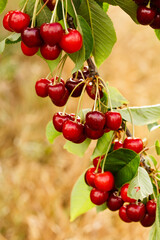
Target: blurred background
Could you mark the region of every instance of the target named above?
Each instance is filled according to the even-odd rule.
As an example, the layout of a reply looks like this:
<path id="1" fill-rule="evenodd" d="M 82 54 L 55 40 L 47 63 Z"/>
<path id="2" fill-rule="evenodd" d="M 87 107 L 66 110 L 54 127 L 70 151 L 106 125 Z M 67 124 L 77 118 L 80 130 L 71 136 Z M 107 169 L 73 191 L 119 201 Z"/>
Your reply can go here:
<path id="1" fill-rule="evenodd" d="M 147 239 L 148 235 L 150 229 L 146 229 L 137 223 L 126 224 L 119 219 L 118 214 L 107 211 L 97 214 L 94 208 L 70 224 L 69 218 L 70 196 L 73 185 L 85 169 L 90 163 L 90 157 L 96 142 L 94 140 L 83 159 L 75 156 L 66 152 L 63 148 L 65 141 L 61 135 L 52 145 L 48 143 L 45 136 L 45 129 L 46 125 L 52 118 L 53 114 L 60 110 L 54 107 L 49 98 L 43 99 L 36 96 L 34 86 L 36 81 L 41 78 L 47 76 L 49 70 L 45 62 L 36 56 L 30 58 L 24 56 L 21 52 L 19 43 L 16 45 L 8 46 L 4 53 L 0 57 L 0 174 L 0 240 L 98 240 L 106 239 L 113 240 L 121 239 L 126 240 L 138 240 Z M 100 73 L 104 80 L 109 81 L 110 85 L 117 87 L 120 91 L 129 101 L 131 106 L 135 106 L 156 104 L 160 103 L 160 96 L 159 92 L 160 86 L 159 82 L 160 78 L 159 66 L 160 60 L 160 43 L 155 36 L 154 32 L 151 28 L 137 25 L 133 23 L 131 19 L 117 7 L 110 7 L 109 11 L 109 15 L 113 20 L 117 35 L 118 40 L 111 55 L 100 68 Z M 136 127 L 136 137 L 148 137 L 148 146 L 153 146 L 155 139 L 159 137 L 160 130 L 149 133 L 146 127 Z M 2 20 L 5 13 L 9 10 L 18 8 L 18 1 L 14 0 L 9 2 L 5 11 L 0 17 L 0 41 L 9 33 L 2 28 Z M 69 60 L 63 71 L 63 78 L 66 80 L 70 75 L 73 65 Z M 68 112 L 74 112 L 76 108 L 76 100 L 72 99 L 67 109 Z M 83 107 L 91 106 L 92 102 L 86 95 L 87 104 Z M 154 154 L 151 148 L 150 152 Z"/>

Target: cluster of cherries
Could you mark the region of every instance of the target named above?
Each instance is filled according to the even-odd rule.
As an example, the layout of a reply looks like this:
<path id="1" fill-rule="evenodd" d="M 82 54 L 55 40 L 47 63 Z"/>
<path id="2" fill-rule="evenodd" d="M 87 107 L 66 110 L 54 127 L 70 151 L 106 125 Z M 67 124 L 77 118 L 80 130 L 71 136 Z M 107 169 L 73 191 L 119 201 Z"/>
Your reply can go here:
<path id="1" fill-rule="evenodd" d="M 154 29 L 160 29 L 160 1 L 158 0 L 133 0 L 138 4 L 137 15 L 137 19 L 140 24 L 145 25 L 149 25 Z M 150 7 L 147 7 L 147 6 L 149 3 L 150 1 Z"/>
<path id="2" fill-rule="evenodd" d="M 96 205 L 100 205 L 106 203 L 106 207 L 112 211 L 116 211 L 119 210 L 119 215 L 122 220 L 127 223 L 132 222 L 140 222 L 144 227 L 148 227 L 152 225 L 155 221 L 156 209 L 156 203 L 154 200 L 150 200 L 145 204 L 141 202 L 131 198 L 127 195 L 129 184 L 127 183 L 123 185 L 119 191 L 115 188 L 114 177 L 112 173 L 108 171 L 104 172 L 103 173 L 99 163 L 104 159 L 104 156 L 94 158 L 93 163 L 94 167 L 90 168 L 86 171 L 85 177 L 85 181 L 87 185 L 93 187 L 90 193 L 90 198 L 92 202 Z"/>
<path id="3" fill-rule="evenodd" d="M 30 23 L 30 16 L 27 14 L 20 11 L 10 11 L 3 17 L 3 25 L 5 29 L 12 32 L 21 33 L 21 37 L 22 41 L 21 44 L 21 48 L 23 53 L 28 56 L 32 56 L 37 53 L 39 49 L 43 57 L 48 60 L 55 60 L 60 54 L 62 49 L 67 53 L 73 53 L 78 51 L 81 49 L 83 42 L 82 36 L 78 30 L 69 28 L 66 34 L 60 23 L 54 22 L 56 23 L 45 23 L 38 27 L 29 27 Z"/>

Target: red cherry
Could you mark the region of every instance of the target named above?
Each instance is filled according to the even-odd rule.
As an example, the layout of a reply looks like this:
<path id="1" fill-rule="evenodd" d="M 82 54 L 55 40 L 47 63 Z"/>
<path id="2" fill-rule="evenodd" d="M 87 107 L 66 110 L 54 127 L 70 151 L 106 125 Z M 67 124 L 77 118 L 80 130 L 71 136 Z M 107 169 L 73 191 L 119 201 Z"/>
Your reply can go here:
<path id="1" fill-rule="evenodd" d="M 109 111 L 105 113 L 106 119 L 106 123 L 105 127 L 111 130 L 118 130 L 121 125 L 122 121 L 122 118 L 120 113 L 116 112 L 111 112 Z"/>
<path id="2" fill-rule="evenodd" d="M 80 96 L 84 86 L 83 79 L 77 79 L 69 78 L 66 82 L 66 87 L 68 90 L 70 94 L 73 90 L 74 89 L 75 89 L 73 93 L 72 92 L 72 97 L 78 97 Z M 79 83 L 80 85 L 77 87 L 76 87 Z"/>
<path id="3" fill-rule="evenodd" d="M 98 139 L 103 136 L 104 132 L 104 130 L 103 129 L 99 131 L 93 130 L 90 128 L 85 124 L 85 133 L 87 137 L 94 140 Z"/>
<path id="4" fill-rule="evenodd" d="M 47 44 L 45 44 L 41 46 L 40 49 L 42 55 L 45 59 L 49 60 L 53 60 L 57 59 L 61 51 L 61 48 L 57 45 L 51 46 Z"/>
<path id="5" fill-rule="evenodd" d="M 76 142 L 80 140 L 82 135 L 83 135 L 84 127 L 84 125 L 80 123 L 76 122 L 73 122 L 72 120 L 68 120 L 64 122 L 62 130 L 64 138 L 65 138 L 70 141 L 75 142 Z"/>
<path id="6" fill-rule="evenodd" d="M 28 56 L 32 56 L 36 54 L 38 52 L 39 48 L 40 47 L 34 47 L 30 48 L 26 46 L 22 41 L 21 44 L 21 49 L 24 55 Z"/>
<path id="7" fill-rule="evenodd" d="M 53 117 L 53 124 L 56 130 L 60 132 L 62 132 L 62 128 L 65 121 L 71 119 L 70 115 L 66 113 L 63 114 L 62 112 L 57 112 L 59 113 L 55 113 Z"/>
<path id="8" fill-rule="evenodd" d="M 89 69 L 89 67 L 87 66 L 85 66 L 82 71 L 82 72 L 81 74 L 81 71 L 78 71 L 78 74 L 77 72 L 73 73 L 73 78 L 82 79 L 83 79 L 83 77 L 84 75 L 85 80 L 88 76 L 89 78 L 89 72 L 90 74 Z M 83 75 L 82 74 L 83 73 Z"/>
<path id="9" fill-rule="evenodd" d="M 10 15 L 9 17 L 8 24 L 11 29 L 18 33 L 21 33 L 23 30 L 24 29 L 29 26 L 30 22 L 30 16 L 27 14 L 20 11 L 13 11 Z"/>
<path id="10" fill-rule="evenodd" d="M 86 89 L 87 93 L 91 99 L 92 98 L 94 100 L 95 100 L 96 92 L 97 89 L 96 84 L 91 81 L 86 85 Z M 98 95 L 99 98 L 100 96 L 100 100 L 103 96 L 103 93 L 101 89 L 102 88 L 99 88 Z"/>
<path id="11" fill-rule="evenodd" d="M 69 95 L 68 89 L 67 91 L 66 87 L 65 90 L 64 95 L 61 99 L 57 100 L 51 98 L 52 101 L 54 105 L 61 107 L 65 105 L 68 99 Z"/>
<path id="12" fill-rule="evenodd" d="M 50 1 L 47 0 L 43 0 L 44 3 L 47 1 L 49 2 L 46 4 L 48 8 L 52 11 L 54 10 L 56 0 L 48 0 Z"/>
<path id="13" fill-rule="evenodd" d="M 81 49 L 83 42 L 82 36 L 81 36 L 80 32 L 74 29 L 68 29 L 69 33 L 66 34 L 64 33 L 59 44 L 62 49 L 66 52 L 69 53 L 73 53 L 79 51 Z"/>
<path id="14" fill-rule="evenodd" d="M 76 141 L 73 142 L 79 144 L 85 141 L 87 137 L 86 137 L 85 133 L 83 133 L 80 138 L 81 139 L 79 139 Z"/>
<path id="15" fill-rule="evenodd" d="M 98 157 L 97 157 L 93 159 L 93 163 L 94 167 L 98 167 L 97 166 L 100 159 L 100 164 L 103 159 L 104 159 L 105 155 L 103 155 Z M 99 166 L 100 168 L 100 165 Z"/>
<path id="16" fill-rule="evenodd" d="M 123 148 L 123 144 L 122 141 L 116 140 L 115 139 L 114 146 L 113 150 L 117 150 L 121 148 Z"/>
<path id="17" fill-rule="evenodd" d="M 95 177 L 95 184 L 96 188 L 102 191 L 111 191 L 114 187 L 114 177 L 112 173 L 108 171 L 106 172 L 97 174 Z"/>
<path id="18" fill-rule="evenodd" d="M 154 29 L 160 29 L 160 14 L 159 13 L 157 14 L 156 15 L 151 25 L 150 23 L 150 26 Z"/>
<path id="19" fill-rule="evenodd" d="M 107 207 L 112 211 L 116 211 L 121 208 L 124 202 L 123 201 L 120 195 L 119 197 L 117 194 L 117 192 L 113 192 L 111 193 L 110 194 L 107 201 Z"/>
<path id="20" fill-rule="evenodd" d="M 149 215 L 153 217 L 156 215 L 156 202 L 153 200 L 149 200 L 146 205 L 146 209 Z"/>
<path id="21" fill-rule="evenodd" d="M 41 38 L 39 28 L 30 28 L 28 27 L 24 29 L 21 34 L 22 41 L 24 42 L 26 46 L 31 47 L 40 47 L 42 44 L 43 43 Z"/>
<path id="22" fill-rule="evenodd" d="M 93 203 L 97 205 L 100 205 L 106 202 L 108 198 L 108 194 L 109 196 L 108 192 L 101 191 L 95 188 L 93 188 L 90 193 L 90 198 L 92 202 Z"/>
<path id="23" fill-rule="evenodd" d="M 91 168 L 90 168 L 86 171 L 85 176 L 85 180 L 86 184 L 90 186 L 95 187 L 95 182 L 94 184 L 95 175 L 98 173 L 94 172 L 97 170 L 96 169 L 95 167 Z M 100 167 L 98 170 L 99 174 L 101 171 Z"/>
<path id="24" fill-rule="evenodd" d="M 53 46 L 59 43 L 62 37 L 63 33 L 63 29 L 60 23 L 45 23 L 41 25 L 40 30 L 40 34 L 45 43 L 51 46 Z"/>
<path id="25" fill-rule="evenodd" d="M 6 13 L 3 19 L 3 27 L 7 30 L 11 32 L 12 32 L 14 31 L 10 28 L 9 23 L 9 19 L 10 15 L 14 12 L 12 11 L 10 11 Z"/>
<path id="26" fill-rule="evenodd" d="M 155 221 L 155 216 L 150 216 L 147 212 L 144 217 L 140 222 L 142 226 L 147 227 L 148 227 L 152 226 Z"/>
<path id="27" fill-rule="evenodd" d="M 120 193 L 122 198 L 124 202 L 127 202 L 132 203 L 136 201 L 136 200 L 129 197 L 128 196 L 127 194 L 129 185 L 128 183 L 126 184 L 124 184 L 121 189 L 121 192 Z"/>
<path id="28" fill-rule="evenodd" d="M 127 223 L 132 222 L 128 217 L 126 212 L 127 208 L 126 204 L 125 206 L 124 204 L 119 210 L 119 216 L 121 219 L 122 220 Z"/>
<path id="29" fill-rule="evenodd" d="M 134 0 L 135 3 L 139 5 L 144 5 L 144 6 L 148 5 L 149 1 L 150 0 Z"/>
<path id="30" fill-rule="evenodd" d="M 160 8 L 160 1 L 158 0 L 151 0 L 150 3 L 151 8 Z"/>
<path id="31" fill-rule="evenodd" d="M 48 89 L 48 93 L 49 97 L 53 100 L 58 101 L 62 99 L 65 93 L 65 87 L 64 83 L 60 82 L 58 83 L 57 83 L 53 85 L 49 85 Z"/>
<path id="32" fill-rule="evenodd" d="M 35 89 L 38 96 L 43 97 L 47 97 L 48 95 L 48 86 L 50 83 L 50 81 L 46 79 L 42 79 L 44 78 L 41 79 L 36 82 Z"/>
<path id="33" fill-rule="evenodd" d="M 75 121 L 75 118 L 77 122 L 81 122 L 81 120 L 79 116 L 75 116 L 77 115 L 75 113 L 71 113 L 70 116 L 72 121 Z"/>
<path id="34" fill-rule="evenodd" d="M 146 211 L 145 205 L 142 203 L 130 203 L 127 207 L 127 215 L 129 219 L 135 222 L 141 221 L 144 218 Z"/>
<path id="35" fill-rule="evenodd" d="M 129 137 L 125 139 L 123 145 L 124 148 L 132 150 L 136 152 L 136 153 L 140 153 L 143 149 L 143 141 L 139 138 L 131 138 Z"/>
<path id="36" fill-rule="evenodd" d="M 103 112 L 95 111 L 90 111 L 92 112 L 88 112 L 86 115 L 86 122 L 87 126 L 93 130 L 94 130 L 98 131 L 103 130 L 105 123 L 105 114 L 101 113 Z"/>
<path id="37" fill-rule="evenodd" d="M 143 6 L 139 6 L 137 10 L 137 19 L 140 24 L 144 25 L 148 25 L 152 23 L 156 15 L 156 10 Z"/>

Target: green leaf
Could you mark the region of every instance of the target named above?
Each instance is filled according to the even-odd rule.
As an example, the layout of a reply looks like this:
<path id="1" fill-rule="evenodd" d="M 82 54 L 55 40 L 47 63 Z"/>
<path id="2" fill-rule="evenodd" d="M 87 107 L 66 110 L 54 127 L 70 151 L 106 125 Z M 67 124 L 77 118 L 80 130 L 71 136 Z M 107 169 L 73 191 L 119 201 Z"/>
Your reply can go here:
<path id="1" fill-rule="evenodd" d="M 157 161 L 154 156 L 150 155 L 146 156 L 145 155 L 145 160 L 146 158 L 148 162 L 149 159 L 149 163 L 151 161 L 156 168 L 157 164 Z"/>
<path id="2" fill-rule="evenodd" d="M 158 104 L 156 105 L 145 106 L 139 107 L 131 107 L 129 108 L 131 112 L 133 119 L 134 125 L 142 126 L 143 125 L 147 125 L 155 122 L 159 120 L 160 118 L 160 104 Z M 130 116 L 129 112 L 127 108 L 123 108 L 125 109 L 115 110 L 118 111 L 120 113 L 121 113 L 123 119 L 128 120 L 126 121 L 131 122 Z"/>
<path id="3" fill-rule="evenodd" d="M 109 8 L 109 4 L 107 3 L 103 3 L 103 9 L 106 13 L 107 12 Z"/>
<path id="4" fill-rule="evenodd" d="M 107 205 L 106 202 L 103 204 L 98 206 L 97 204 L 96 209 L 97 213 L 101 212 L 107 209 Z"/>
<path id="5" fill-rule="evenodd" d="M 57 137 L 63 133 L 56 131 L 56 130 L 53 125 L 52 121 L 51 121 L 47 124 L 46 129 L 46 134 L 47 140 L 51 143 L 53 143 L 56 137 Z"/>
<path id="6" fill-rule="evenodd" d="M 91 157 L 91 161 L 92 160 L 97 157 L 100 156 L 104 155 L 106 152 L 111 141 L 113 137 L 113 131 L 109 131 L 111 132 L 106 133 L 100 138 L 98 140 L 95 148 L 93 153 Z"/>
<path id="7" fill-rule="evenodd" d="M 8 44 L 14 44 L 20 41 L 21 37 L 19 36 L 22 36 L 18 33 L 14 33 L 10 35 L 0 42 L 0 54 L 3 53 L 4 49 L 5 51 L 5 45 Z"/>
<path id="8" fill-rule="evenodd" d="M 127 104 L 129 103 L 127 99 L 124 97 L 123 96 L 119 91 L 117 88 L 109 86 L 109 90 L 111 99 L 112 107 L 115 108 L 121 107 L 122 105 Z M 109 101 L 108 103 L 108 108 L 110 108 Z"/>
<path id="9" fill-rule="evenodd" d="M 7 0 L 1 0 L 0 3 L 0 15 L 2 13 L 6 6 L 7 2 Z"/>
<path id="10" fill-rule="evenodd" d="M 159 126 L 157 122 L 150 124 L 147 125 L 149 131 L 153 131 L 157 129 L 158 128 L 160 128 L 160 124 Z"/>
<path id="11" fill-rule="evenodd" d="M 80 157 L 83 157 L 87 149 L 88 148 L 91 141 L 91 139 L 86 139 L 83 143 L 79 144 L 74 143 L 70 141 L 67 141 L 65 145 L 64 144 L 64 149 L 68 150 L 67 151 Z"/>
<path id="12" fill-rule="evenodd" d="M 84 176 L 86 174 L 82 174 L 74 186 L 71 194 L 71 198 L 70 215 L 70 221 L 74 221 L 77 217 L 91 209 L 95 207 L 95 205 L 91 202 L 90 197 L 90 195 L 91 187 L 90 187 L 85 183 Z"/>
<path id="13" fill-rule="evenodd" d="M 93 48 L 93 54 L 97 67 L 99 67 L 110 54 L 114 45 L 116 41 L 116 34 L 111 20 L 106 14 L 102 8 L 93 0 L 82 0 L 82 4 L 79 8 L 78 13 L 80 15 L 87 21 L 91 28 L 94 43 Z"/>
<path id="14" fill-rule="evenodd" d="M 160 238 L 160 196 L 158 192 L 157 200 L 156 213 L 156 222 L 155 220 L 156 224 L 157 238 L 157 240 L 159 240 Z"/>
<path id="15" fill-rule="evenodd" d="M 137 200 L 142 200 L 147 197 L 153 193 L 153 186 L 151 182 L 151 180 L 147 172 L 144 168 L 140 167 L 139 167 L 136 175 L 132 180 L 129 185 L 128 192 L 128 196 Z"/>
<path id="16" fill-rule="evenodd" d="M 86 116 L 87 113 L 91 111 L 91 109 L 90 108 L 87 108 L 85 109 L 80 110 L 79 114 L 78 112 L 78 115 L 81 119 L 82 122 L 85 122 Z"/>
<path id="17" fill-rule="evenodd" d="M 156 140 L 155 145 L 156 151 L 158 156 L 159 154 L 160 156 L 160 144 L 159 140 Z"/>
<path id="18" fill-rule="evenodd" d="M 156 37 L 157 35 L 158 40 L 160 40 L 160 30 L 158 29 L 156 29 L 155 31 Z"/>
<path id="19" fill-rule="evenodd" d="M 150 229 L 149 240 L 158 240 L 157 235 L 157 231 L 155 222 L 152 226 L 151 231 Z"/>
<path id="20" fill-rule="evenodd" d="M 114 174 L 115 178 L 115 182 L 117 187 L 119 188 L 120 187 L 124 184 L 130 181 L 136 175 L 138 167 L 140 163 L 140 156 L 133 151 L 128 149 L 119 149 L 115 151 L 114 151 L 109 154 L 108 155 L 105 162 L 105 168 L 104 166 L 105 171 L 110 171 Z"/>

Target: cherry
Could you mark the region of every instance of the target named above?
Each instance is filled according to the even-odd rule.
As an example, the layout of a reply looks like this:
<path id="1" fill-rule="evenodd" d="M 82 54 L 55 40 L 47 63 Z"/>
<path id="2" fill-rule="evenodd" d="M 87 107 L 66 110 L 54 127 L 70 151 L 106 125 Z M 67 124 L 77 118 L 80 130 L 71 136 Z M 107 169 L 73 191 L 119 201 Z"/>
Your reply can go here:
<path id="1" fill-rule="evenodd" d="M 150 2 L 150 6 L 153 8 L 160 8 L 160 1 L 158 0 L 151 0 Z"/>
<path id="2" fill-rule="evenodd" d="M 148 25 L 152 23 L 154 19 L 154 18 L 156 15 L 156 10 L 143 6 L 139 6 L 137 10 L 137 19 L 140 24 L 144 25 Z"/>
<path id="3" fill-rule="evenodd" d="M 98 167 L 97 166 L 99 162 L 99 159 L 101 164 L 101 161 L 104 159 L 105 155 L 103 155 L 101 156 L 97 157 L 93 159 L 93 163 L 94 167 Z M 99 165 L 100 168 L 100 164 Z"/>
<path id="4" fill-rule="evenodd" d="M 128 196 L 127 194 L 129 185 L 128 183 L 127 183 L 123 185 L 121 189 L 121 192 L 120 193 L 122 198 L 124 202 L 127 202 L 132 203 L 136 201 L 136 200 L 129 197 Z"/>
<path id="5" fill-rule="evenodd" d="M 69 33 L 65 34 L 64 32 L 63 35 L 59 44 L 62 49 L 66 52 L 69 53 L 73 53 L 79 51 L 81 49 L 83 42 L 82 36 L 81 36 L 80 32 L 74 29 L 68 29 Z"/>
<path id="6" fill-rule="evenodd" d="M 156 202 L 153 200 L 149 200 L 146 205 L 146 209 L 149 215 L 153 217 L 156 215 Z"/>
<path id="7" fill-rule="evenodd" d="M 127 223 L 132 222 L 128 217 L 126 212 L 127 208 L 126 204 L 125 206 L 124 204 L 121 208 L 120 206 L 119 212 L 119 216 L 121 219 L 122 220 Z"/>
<path id="8" fill-rule="evenodd" d="M 56 130 L 60 132 L 62 132 L 62 128 L 65 121 L 71 119 L 70 115 L 66 113 L 63 114 L 62 112 L 57 112 L 59 113 L 55 113 L 53 117 L 53 124 Z"/>
<path id="9" fill-rule="evenodd" d="M 120 113 L 116 112 L 111 112 L 109 111 L 105 113 L 106 118 L 106 122 L 105 127 L 111 130 L 118 130 L 121 125 L 122 121 L 122 118 Z"/>
<path id="10" fill-rule="evenodd" d="M 149 2 L 149 0 L 134 0 L 135 3 L 139 5 L 143 5 L 146 6 Z"/>
<path id="11" fill-rule="evenodd" d="M 53 60 L 57 59 L 61 51 L 61 49 L 57 44 L 53 46 L 47 45 L 49 44 L 45 44 L 41 46 L 40 49 L 42 55 L 45 59 L 49 60 Z"/>
<path id="12" fill-rule="evenodd" d="M 97 174 L 95 177 L 95 184 L 96 188 L 102 191 L 111 191 L 114 187 L 114 177 L 112 173 L 108 171 L 105 171 L 107 172 Z"/>
<path id="13" fill-rule="evenodd" d="M 160 14 L 158 13 L 157 13 L 152 23 L 152 24 L 149 25 L 154 29 L 160 29 Z"/>
<path id="14" fill-rule="evenodd" d="M 74 122 L 75 118 L 78 123 L 79 121 L 80 123 L 81 119 L 77 114 L 77 117 L 75 113 L 71 113 L 70 116 L 72 121 L 73 120 Z"/>
<path id="15" fill-rule="evenodd" d="M 146 209 L 144 204 L 140 202 L 141 203 L 130 203 L 127 207 L 127 215 L 129 219 L 135 222 L 141 221 L 144 217 L 146 212 Z"/>
<path id="16" fill-rule="evenodd" d="M 118 196 L 117 192 L 114 192 L 110 193 L 110 194 L 107 201 L 107 207 L 112 211 L 116 211 L 121 208 L 124 202 L 123 201 L 121 197 L 122 196 Z"/>
<path id="17" fill-rule="evenodd" d="M 75 142 L 76 142 L 80 140 L 83 134 L 84 129 L 84 125 L 80 123 L 72 121 L 73 120 L 68 120 L 64 122 L 62 130 L 64 138 L 65 138 L 70 141 Z"/>
<path id="18" fill-rule="evenodd" d="M 90 193 L 90 198 L 93 203 L 97 205 L 100 205 L 106 202 L 108 198 L 109 193 L 107 192 L 101 191 L 95 188 L 93 188 Z"/>
<path id="19" fill-rule="evenodd" d="M 136 152 L 136 153 L 140 153 L 143 149 L 143 141 L 139 138 L 133 138 L 129 137 L 125 139 L 123 145 L 124 148 L 132 150 Z"/>
<path id="20" fill-rule="evenodd" d="M 56 100 L 51 98 L 52 102 L 57 106 L 61 107 L 65 105 L 68 99 L 69 95 L 69 93 L 67 89 L 65 88 L 64 96 L 60 99 Z"/>
<path id="21" fill-rule="evenodd" d="M 96 92 L 97 88 L 95 83 L 91 81 L 86 85 L 86 89 L 87 93 L 91 99 L 92 98 L 94 100 L 95 100 Z M 101 88 L 99 86 L 98 97 L 102 98 L 103 97 L 103 93 Z"/>
<path id="22" fill-rule="evenodd" d="M 39 48 L 40 47 L 34 47 L 30 48 L 27 46 L 22 42 L 21 43 L 21 49 L 24 55 L 28 56 L 32 56 L 36 54 L 38 52 Z"/>
<path id="23" fill-rule="evenodd" d="M 24 29 L 21 34 L 22 41 L 29 47 L 40 47 L 42 44 L 42 40 L 40 34 L 39 28 L 35 27 L 36 28 L 30 28 L 28 27 Z"/>
<path id="24" fill-rule="evenodd" d="M 101 113 L 103 112 L 97 111 L 90 111 L 92 112 L 88 112 L 86 115 L 86 122 L 87 126 L 93 130 L 94 130 L 98 131 L 103 130 L 105 123 L 105 114 Z"/>
<path id="25" fill-rule="evenodd" d="M 95 169 L 97 168 L 93 167 L 91 168 L 90 168 L 86 171 L 85 176 L 85 180 L 86 184 L 95 188 L 95 182 L 94 184 L 95 175 L 98 173 L 94 172 L 97 170 Z M 101 171 L 100 167 L 98 170 L 99 174 Z"/>
<path id="26" fill-rule="evenodd" d="M 85 124 L 85 133 L 87 137 L 94 140 L 98 139 L 103 136 L 104 132 L 104 130 L 98 130 L 100 131 L 93 130 L 86 125 L 88 124 Z"/>
<path id="27" fill-rule="evenodd" d="M 87 137 L 86 136 L 84 132 L 79 139 L 79 140 L 73 142 L 79 144 L 85 141 Z"/>
<path id="28" fill-rule="evenodd" d="M 3 27 L 7 30 L 11 32 L 12 32 L 14 31 L 10 28 L 9 24 L 9 20 L 10 16 L 13 12 L 14 11 L 10 11 L 6 13 L 3 19 Z"/>
<path id="29" fill-rule="evenodd" d="M 65 87 L 64 82 L 60 81 L 62 82 L 59 82 L 53 85 L 49 85 L 48 90 L 48 94 L 50 98 L 54 101 L 59 101 L 64 97 L 65 91 L 66 90 Z M 53 78 L 52 81 L 54 81 Z"/>
<path id="30" fill-rule="evenodd" d="M 87 66 L 85 66 L 82 71 L 82 72 L 81 74 L 81 71 L 78 71 L 78 74 L 77 72 L 73 73 L 73 78 L 82 79 L 83 79 L 83 77 L 84 75 L 85 80 L 89 75 L 89 67 Z M 83 75 L 82 74 L 83 73 Z"/>
<path id="31" fill-rule="evenodd" d="M 60 23 L 45 23 L 41 25 L 40 30 L 40 34 L 45 43 L 51 46 L 55 46 L 54 45 L 59 43 L 62 37 L 63 33 L 63 29 Z"/>
<path id="32" fill-rule="evenodd" d="M 48 86 L 50 83 L 50 81 L 46 79 L 42 78 L 43 79 L 38 80 L 35 85 L 35 89 L 38 96 L 43 97 L 47 97 L 48 95 Z"/>
<path id="33" fill-rule="evenodd" d="M 20 11 L 13 11 L 10 15 L 8 20 L 8 24 L 11 29 L 18 33 L 21 33 L 23 30 L 24 29 L 29 26 L 30 22 L 30 16 L 27 14 Z"/>
<path id="34" fill-rule="evenodd" d="M 46 4 L 48 8 L 52 11 L 54 10 L 54 8 L 56 0 L 48 0 L 50 1 L 47 0 L 43 0 L 44 3 L 47 1 L 49 2 Z"/>
<path id="35" fill-rule="evenodd" d="M 155 216 L 150 216 L 147 212 L 144 217 L 140 222 L 142 226 L 147 227 L 148 227 L 152 226 L 155 221 Z"/>
<path id="36" fill-rule="evenodd" d="M 80 79 L 76 78 L 78 79 L 69 78 L 68 80 L 67 78 L 66 84 L 67 85 L 65 85 L 69 92 L 70 94 L 73 90 L 74 89 L 75 89 L 73 93 L 72 92 L 72 97 L 79 97 L 81 94 L 82 90 L 84 86 L 83 79 Z M 77 87 L 76 87 L 79 83 L 80 85 Z"/>
<path id="37" fill-rule="evenodd" d="M 121 148 L 123 148 L 123 144 L 122 141 L 116 140 L 115 139 L 113 150 L 117 150 Z"/>

